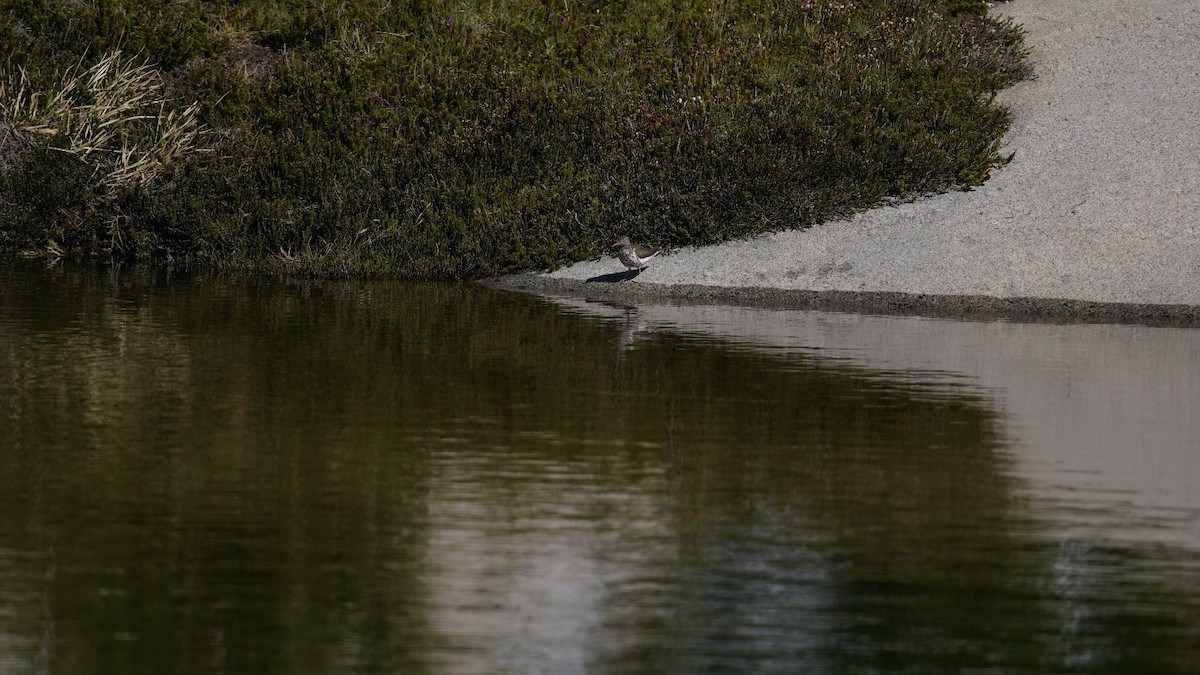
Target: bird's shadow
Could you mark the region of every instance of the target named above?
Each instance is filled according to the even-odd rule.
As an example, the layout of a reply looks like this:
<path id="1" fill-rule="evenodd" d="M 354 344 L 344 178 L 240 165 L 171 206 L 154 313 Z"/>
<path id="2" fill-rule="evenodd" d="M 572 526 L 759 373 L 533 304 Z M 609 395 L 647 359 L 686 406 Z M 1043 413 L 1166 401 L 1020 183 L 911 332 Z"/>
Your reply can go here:
<path id="1" fill-rule="evenodd" d="M 615 283 L 628 280 L 634 280 L 646 268 L 634 269 L 591 277 L 586 280 L 587 283 Z"/>

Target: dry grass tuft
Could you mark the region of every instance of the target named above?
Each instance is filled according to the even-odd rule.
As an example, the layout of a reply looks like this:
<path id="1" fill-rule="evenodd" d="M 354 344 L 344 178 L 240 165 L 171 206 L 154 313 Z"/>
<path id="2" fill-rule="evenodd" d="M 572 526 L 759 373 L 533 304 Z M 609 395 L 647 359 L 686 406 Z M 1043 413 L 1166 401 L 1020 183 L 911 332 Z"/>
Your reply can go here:
<path id="1" fill-rule="evenodd" d="M 164 86 L 160 74 L 143 61 L 123 57 L 121 50 L 112 50 L 88 68 L 77 62 L 56 78 L 56 84 L 45 91 L 37 91 L 23 68 L 16 78 L 0 78 L 0 157 L 9 158 L 39 143 L 46 143 L 50 149 L 69 154 L 92 166 L 98 183 L 109 193 L 154 182 L 172 162 L 196 149 L 196 142 L 202 131 L 198 120 L 199 102 L 177 110 L 163 94 Z"/>

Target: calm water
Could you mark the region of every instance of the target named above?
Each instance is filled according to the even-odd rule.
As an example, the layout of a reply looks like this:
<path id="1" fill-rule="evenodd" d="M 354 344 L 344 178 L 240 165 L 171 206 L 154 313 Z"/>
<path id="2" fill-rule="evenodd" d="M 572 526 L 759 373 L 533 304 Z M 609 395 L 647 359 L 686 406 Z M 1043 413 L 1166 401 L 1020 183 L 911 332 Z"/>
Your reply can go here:
<path id="1" fill-rule="evenodd" d="M 1147 673 L 1200 671 L 1200 332 L 1165 328 L 978 323 L 713 307 L 621 306 L 520 296 L 467 285 L 291 283 L 60 268 L 8 262 L 0 270 L 0 673 L 483 673 L 908 672 Z"/>

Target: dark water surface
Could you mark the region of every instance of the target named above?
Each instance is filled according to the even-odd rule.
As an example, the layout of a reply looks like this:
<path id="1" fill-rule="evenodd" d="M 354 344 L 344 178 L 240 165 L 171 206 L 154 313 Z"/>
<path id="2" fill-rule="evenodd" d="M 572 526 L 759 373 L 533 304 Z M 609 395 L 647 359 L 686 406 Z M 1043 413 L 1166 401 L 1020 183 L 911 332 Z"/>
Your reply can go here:
<path id="1" fill-rule="evenodd" d="M 0 673 L 477 673 L 914 672 L 1200 673 L 1200 332 L 1181 329 L 981 323 L 710 307 L 623 307 L 529 297 L 470 286 L 168 278 L 160 272 L 54 268 L 11 261 L 0 269 Z"/>

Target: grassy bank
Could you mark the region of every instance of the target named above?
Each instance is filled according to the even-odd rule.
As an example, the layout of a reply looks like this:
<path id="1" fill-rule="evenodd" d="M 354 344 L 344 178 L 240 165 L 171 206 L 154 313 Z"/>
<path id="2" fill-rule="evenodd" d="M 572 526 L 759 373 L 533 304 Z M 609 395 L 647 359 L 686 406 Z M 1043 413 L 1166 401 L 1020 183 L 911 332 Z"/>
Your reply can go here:
<path id="1" fill-rule="evenodd" d="M 344 2 L 103 0 L 87 3 L 0 0 L 0 197 L 0 250 L 59 256 L 131 256 L 225 266 L 424 278 L 472 277 L 550 267 L 599 254 L 618 230 L 655 245 L 706 244 L 758 232 L 817 224 L 892 199 L 977 185 L 1004 159 L 998 147 L 1009 118 L 993 93 L 1027 75 L 1019 28 L 987 16 L 985 3 L 956 0 L 832 0 L 532 2 L 348 0 Z"/>

